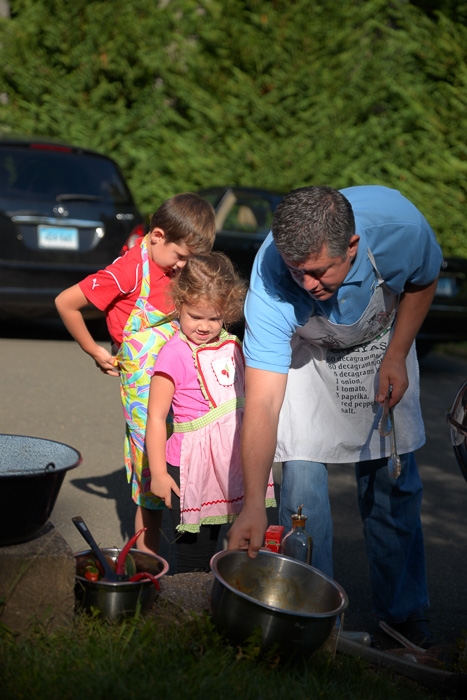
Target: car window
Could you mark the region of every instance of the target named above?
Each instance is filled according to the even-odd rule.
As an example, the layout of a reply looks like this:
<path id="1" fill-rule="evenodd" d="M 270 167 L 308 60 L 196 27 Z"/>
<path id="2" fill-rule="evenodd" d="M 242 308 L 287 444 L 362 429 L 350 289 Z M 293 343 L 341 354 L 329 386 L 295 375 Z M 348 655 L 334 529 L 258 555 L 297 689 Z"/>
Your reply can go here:
<path id="1" fill-rule="evenodd" d="M 54 199 L 59 195 L 84 195 L 97 197 L 102 200 L 112 202 L 117 205 L 132 204 L 132 197 L 113 162 L 109 159 L 67 152 L 13 148 L 0 148 L 0 196 L 6 196 L 10 199 Z"/>
<path id="2" fill-rule="evenodd" d="M 266 199 L 259 196 L 253 196 L 243 197 L 230 191 L 220 204 L 216 213 L 216 222 L 218 231 L 232 232 L 236 231 L 254 233 L 266 233 L 270 230 L 273 214 L 270 202 Z"/>

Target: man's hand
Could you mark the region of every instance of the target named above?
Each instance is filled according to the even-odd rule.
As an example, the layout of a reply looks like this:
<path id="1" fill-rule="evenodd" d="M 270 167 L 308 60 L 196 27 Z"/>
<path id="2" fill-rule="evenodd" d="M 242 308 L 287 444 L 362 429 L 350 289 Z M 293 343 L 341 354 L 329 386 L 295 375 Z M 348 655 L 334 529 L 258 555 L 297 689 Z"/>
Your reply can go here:
<path id="1" fill-rule="evenodd" d="M 401 355 L 397 356 L 390 354 L 389 349 L 381 363 L 379 374 L 380 380 L 379 389 L 379 393 L 376 399 L 379 403 L 383 404 L 388 392 L 389 386 L 392 385 L 392 391 L 389 406 L 393 407 L 402 399 L 409 385 L 406 363 L 406 357 Z"/>
<path id="2" fill-rule="evenodd" d="M 255 558 L 259 550 L 263 546 L 264 540 L 264 536 L 268 523 L 265 508 L 252 511 L 250 512 L 245 506 L 231 527 L 227 535 L 228 541 L 228 549 L 233 550 L 237 549 L 248 550 L 248 553 L 251 558 Z"/>
<path id="3" fill-rule="evenodd" d="M 379 372 L 380 378 L 379 392 L 376 398 L 378 402 L 383 403 L 390 384 L 393 388 L 389 406 L 392 407 L 400 401 L 407 390 L 409 382 L 406 367 L 406 360 L 407 356 L 432 302 L 437 286 L 437 278 L 429 284 L 422 287 L 407 283 L 399 303 L 394 330 L 386 352 L 381 364 Z"/>

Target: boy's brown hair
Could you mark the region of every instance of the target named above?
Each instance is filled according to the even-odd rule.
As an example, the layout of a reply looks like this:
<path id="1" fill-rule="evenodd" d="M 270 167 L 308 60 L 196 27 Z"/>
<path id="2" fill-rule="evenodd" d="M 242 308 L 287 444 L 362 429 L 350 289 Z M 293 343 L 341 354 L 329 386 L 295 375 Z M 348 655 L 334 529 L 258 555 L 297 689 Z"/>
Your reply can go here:
<path id="1" fill-rule="evenodd" d="M 163 229 L 166 242 L 186 245 L 193 254 L 202 254 L 210 252 L 213 245 L 216 232 L 215 213 L 212 205 L 195 193 L 181 193 L 166 200 L 151 217 L 150 224 L 150 232 L 155 228 Z"/>
<path id="2" fill-rule="evenodd" d="M 170 292 L 178 314 L 183 304 L 196 305 L 200 302 L 206 302 L 213 306 L 223 318 L 226 326 L 239 320 L 243 314 L 243 306 L 248 285 L 246 281 L 239 276 L 229 258 L 223 253 L 216 251 L 210 253 L 189 258 L 174 282 Z"/>

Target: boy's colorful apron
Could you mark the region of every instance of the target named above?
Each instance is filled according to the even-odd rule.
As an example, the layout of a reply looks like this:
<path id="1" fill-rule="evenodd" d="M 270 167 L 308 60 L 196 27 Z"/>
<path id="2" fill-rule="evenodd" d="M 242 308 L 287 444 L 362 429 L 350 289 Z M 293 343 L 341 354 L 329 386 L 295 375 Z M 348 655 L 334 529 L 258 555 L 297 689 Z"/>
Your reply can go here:
<path id="1" fill-rule="evenodd" d="M 222 330 L 218 342 L 199 346 L 190 345 L 202 392 L 210 407 L 208 412 L 196 420 L 180 423 L 174 422 L 173 431 L 184 433 L 181 449 L 180 464 L 180 519 L 179 531 L 198 532 L 201 524 L 220 524 L 232 522 L 243 506 L 243 486 L 240 444 L 240 432 L 243 415 L 244 397 L 244 360 L 240 343 L 236 337 Z M 270 474 L 266 499 L 266 507 L 275 506 L 273 478 Z M 185 336 L 180 332 L 181 339 L 188 342 Z"/>
<path id="2" fill-rule="evenodd" d="M 166 315 L 156 309 L 149 303 L 150 283 L 149 259 L 146 237 L 141 244 L 142 264 L 142 281 L 140 295 L 128 319 L 123 332 L 123 340 L 116 357 L 118 368 L 120 372 L 121 396 L 126 424 L 126 432 L 124 446 L 124 458 L 128 481 L 132 481 L 132 498 L 137 504 L 150 509 L 159 509 L 164 507 L 164 502 L 149 492 L 150 475 L 145 446 L 145 438 L 149 389 L 155 362 L 160 349 L 178 329 L 178 325 L 173 319 L 173 314 Z"/>

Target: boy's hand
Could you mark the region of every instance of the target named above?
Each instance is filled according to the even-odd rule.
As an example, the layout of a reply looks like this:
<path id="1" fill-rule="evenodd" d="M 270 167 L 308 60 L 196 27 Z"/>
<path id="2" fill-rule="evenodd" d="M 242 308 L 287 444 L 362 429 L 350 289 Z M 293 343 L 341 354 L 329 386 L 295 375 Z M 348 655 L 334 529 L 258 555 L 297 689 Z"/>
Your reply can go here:
<path id="1" fill-rule="evenodd" d="M 95 361 L 97 367 L 101 369 L 102 372 L 111 376 L 119 376 L 119 372 L 117 370 L 115 366 L 115 359 L 108 350 L 101 346 L 96 345 L 96 350 L 92 356 Z"/>
<path id="2" fill-rule="evenodd" d="M 171 502 L 172 490 L 179 498 L 180 494 L 180 490 L 173 478 L 165 471 L 165 474 L 158 476 L 152 476 L 150 485 L 150 489 L 152 493 L 162 499 L 168 508 L 172 508 Z"/>

